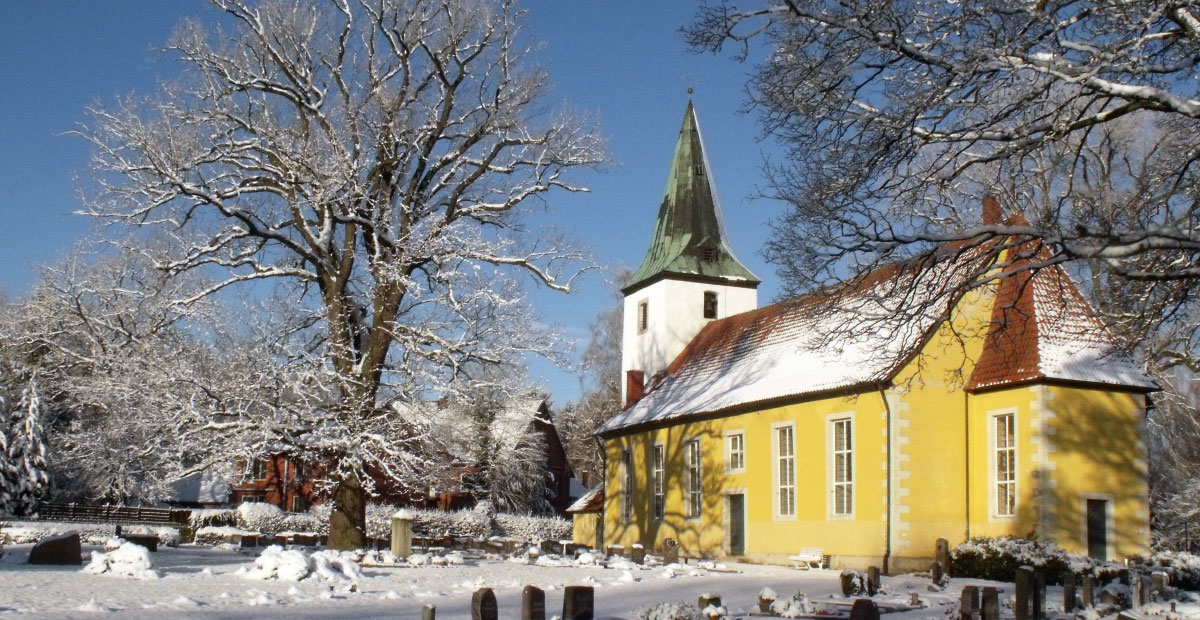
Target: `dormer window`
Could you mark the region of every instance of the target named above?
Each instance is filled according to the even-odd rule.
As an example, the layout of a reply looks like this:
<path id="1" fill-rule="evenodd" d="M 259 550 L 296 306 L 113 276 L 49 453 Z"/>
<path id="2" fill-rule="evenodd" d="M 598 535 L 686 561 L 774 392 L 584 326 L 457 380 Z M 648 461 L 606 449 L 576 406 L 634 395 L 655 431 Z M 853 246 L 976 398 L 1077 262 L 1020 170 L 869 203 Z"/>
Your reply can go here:
<path id="1" fill-rule="evenodd" d="M 644 333 L 648 326 L 648 302 L 644 300 L 638 303 L 637 320 L 637 330 L 639 334 Z"/>
<path id="2" fill-rule="evenodd" d="M 694 171 L 696 176 L 705 176 L 704 167 L 698 164 L 694 166 Z"/>
<path id="3" fill-rule="evenodd" d="M 708 263 L 712 263 L 716 262 L 718 255 L 717 249 L 711 246 L 703 248 L 702 253 L 704 262 Z"/>
<path id="4" fill-rule="evenodd" d="M 710 291 L 705 291 L 703 298 L 703 317 L 706 319 L 717 319 L 718 296 L 716 292 Z"/>

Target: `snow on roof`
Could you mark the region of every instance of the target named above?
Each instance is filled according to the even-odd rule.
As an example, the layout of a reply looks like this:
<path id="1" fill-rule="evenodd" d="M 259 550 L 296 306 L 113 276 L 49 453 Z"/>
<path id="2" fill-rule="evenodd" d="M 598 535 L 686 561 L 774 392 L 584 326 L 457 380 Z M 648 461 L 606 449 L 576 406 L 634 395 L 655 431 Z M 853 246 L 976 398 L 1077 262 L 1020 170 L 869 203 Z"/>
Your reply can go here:
<path id="1" fill-rule="evenodd" d="M 174 501 L 187 503 L 206 504 L 222 504 L 227 502 L 230 492 L 230 485 L 214 471 L 206 470 L 207 471 L 192 473 L 170 484 L 174 497 Z"/>
<path id="2" fill-rule="evenodd" d="M 566 509 L 566 513 L 591 512 L 598 512 L 602 509 L 603 501 L 603 485 L 599 485 L 585 494 L 577 500 Z"/>
<path id="3" fill-rule="evenodd" d="M 468 405 L 457 403 L 442 405 L 436 402 L 425 401 L 414 403 L 398 402 L 392 404 L 392 409 L 411 423 L 422 429 L 442 445 L 457 459 L 467 462 L 474 462 L 480 460 L 475 451 L 479 446 L 477 442 L 470 439 L 476 425 Z M 521 440 L 528 436 L 529 425 L 537 418 L 551 424 L 551 419 L 542 414 L 543 399 L 535 397 L 515 397 L 503 400 L 496 409 L 490 427 L 492 439 L 496 444 L 497 449 L 508 450 L 515 449 Z"/>
<path id="4" fill-rule="evenodd" d="M 597 430 L 598 435 L 651 423 L 729 411 L 759 403 L 883 384 L 916 352 L 956 298 L 957 284 L 987 268 L 985 247 L 918 269 L 906 264 L 885 265 L 833 295 L 817 292 L 707 324 L 638 402 L 613 416 Z M 1040 270 L 1028 290 L 1028 300 L 1010 290 L 1021 281 L 1014 275 L 1001 280 L 996 298 L 1002 302 L 1009 296 L 1021 301 L 1003 321 L 991 325 L 979 363 L 966 388 L 977 389 L 1043 377 L 1152 390 L 1158 387 L 1127 358 L 1122 356 L 1066 272 L 1057 266 Z M 893 317 L 857 323 L 846 315 Z M 1041 317 L 1028 327 L 1010 314 Z"/>

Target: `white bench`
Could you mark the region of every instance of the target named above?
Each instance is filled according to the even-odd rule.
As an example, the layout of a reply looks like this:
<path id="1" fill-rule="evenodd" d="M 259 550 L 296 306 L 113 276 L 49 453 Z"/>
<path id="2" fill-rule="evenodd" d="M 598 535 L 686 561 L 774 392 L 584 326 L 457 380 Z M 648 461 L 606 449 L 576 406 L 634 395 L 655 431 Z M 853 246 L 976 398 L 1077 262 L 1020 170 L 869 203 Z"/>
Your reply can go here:
<path id="1" fill-rule="evenodd" d="M 823 553 L 823 548 L 806 547 L 808 548 L 802 548 L 801 553 L 789 556 L 789 558 L 796 569 L 824 568 L 828 568 L 828 561 Z"/>

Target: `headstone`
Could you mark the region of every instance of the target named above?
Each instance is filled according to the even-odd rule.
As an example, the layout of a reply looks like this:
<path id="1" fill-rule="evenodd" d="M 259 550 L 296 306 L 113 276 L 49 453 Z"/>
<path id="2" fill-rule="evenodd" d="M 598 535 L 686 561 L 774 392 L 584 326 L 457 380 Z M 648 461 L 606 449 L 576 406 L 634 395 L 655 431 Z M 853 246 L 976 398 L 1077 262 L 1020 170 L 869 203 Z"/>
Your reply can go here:
<path id="1" fill-rule="evenodd" d="M 861 573 L 852 569 L 845 569 L 840 576 L 840 583 L 843 596 L 848 597 L 854 596 L 860 594 L 862 590 Z"/>
<path id="2" fill-rule="evenodd" d="M 77 531 L 69 531 L 62 534 L 43 538 L 31 548 L 28 560 L 29 564 L 56 565 L 80 565 L 82 562 L 80 537 Z"/>
<path id="3" fill-rule="evenodd" d="M 636 545 L 632 549 L 631 558 L 634 563 L 640 565 L 644 564 L 646 553 L 644 546 Z"/>
<path id="4" fill-rule="evenodd" d="M 1095 584 L 1095 578 L 1091 575 L 1083 575 L 1081 582 L 1081 600 L 1083 608 L 1090 608 L 1094 606 L 1095 602 L 1095 596 L 1094 592 Z"/>
<path id="5" fill-rule="evenodd" d="M 431 604 L 426 604 L 422 609 L 422 620 L 436 620 L 436 607 Z"/>
<path id="6" fill-rule="evenodd" d="M 155 535 L 140 535 L 128 534 L 123 537 L 125 541 L 141 546 L 152 552 L 156 552 L 159 541 L 158 537 Z"/>
<path id="7" fill-rule="evenodd" d="M 668 565 L 678 563 L 679 559 L 678 543 L 673 539 L 668 538 L 664 543 L 663 563 Z"/>
<path id="8" fill-rule="evenodd" d="M 1016 620 L 1031 620 L 1031 613 L 1034 585 L 1034 568 L 1027 566 L 1019 567 L 1015 576 L 1015 593 L 1014 612 Z"/>
<path id="9" fill-rule="evenodd" d="M 1127 586 L 1131 585 L 1131 577 L 1130 572 L 1128 568 L 1122 568 L 1117 571 L 1117 576 L 1120 583 Z"/>
<path id="10" fill-rule="evenodd" d="M 522 594 L 522 620 L 545 620 L 545 594 L 543 590 L 531 585 L 524 586 Z"/>
<path id="11" fill-rule="evenodd" d="M 594 600 L 594 589 L 589 586 L 566 586 L 564 590 L 564 598 L 562 620 L 593 620 Z"/>
<path id="12" fill-rule="evenodd" d="M 498 608 L 496 598 L 492 590 L 485 587 L 477 590 L 473 595 L 471 608 L 472 620 L 498 620 Z"/>
<path id="13" fill-rule="evenodd" d="M 879 591 L 880 583 L 880 570 L 878 566 L 869 566 L 867 573 L 867 594 L 870 596 L 874 596 Z"/>
<path id="14" fill-rule="evenodd" d="M 939 586 L 943 584 L 944 571 L 945 565 L 939 561 L 935 561 L 931 564 L 930 573 L 933 584 Z"/>
<path id="15" fill-rule="evenodd" d="M 976 586 L 969 585 L 963 587 L 960 599 L 960 614 L 961 620 L 974 620 L 979 610 L 979 592 Z"/>
<path id="16" fill-rule="evenodd" d="M 413 540 L 412 531 L 412 514 L 407 510 L 399 510 L 392 518 L 390 549 L 393 554 L 399 558 L 406 558 L 412 555 L 412 544 Z"/>
<path id="17" fill-rule="evenodd" d="M 1150 579 L 1144 574 L 1138 573 L 1134 579 L 1133 597 L 1135 601 L 1135 605 L 1139 608 L 1151 602 L 1151 586 Z"/>
<path id="18" fill-rule="evenodd" d="M 1166 590 L 1170 583 L 1169 576 L 1166 572 L 1157 571 L 1151 574 L 1151 590 L 1156 599 L 1161 600 L 1166 598 Z"/>
<path id="19" fill-rule="evenodd" d="M 1034 580 L 1032 614 L 1034 620 L 1043 620 L 1045 617 L 1046 595 L 1046 585 L 1045 574 L 1040 570 L 1034 572 Z"/>
<path id="20" fill-rule="evenodd" d="M 878 606 L 873 600 L 865 598 L 858 598 L 855 602 L 851 609 L 850 616 L 850 620 L 880 620 L 880 612 Z"/>
<path id="21" fill-rule="evenodd" d="M 935 560 L 941 563 L 944 572 L 948 574 L 950 565 L 950 552 L 948 540 L 944 538 L 939 538 L 936 542 Z"/>
<path id="22" fill-rule="evenodd" d="M 1063 592 L 1063 605 L 1064 611 L 1068 614 L 1074 610 L 1076 606 L 1076 578 L 1073 572 L 1068 572 L 1064 575 L 1062 584 Z"/>
<path id="23" fill-rule="evenodd" d="M 985 587 L 982 591 L 981 596 L 982 620 L 999 620 L 999 598 L 997 589 L 993 587 Z"/>
<path id="24" fill-rule="evenodd" d="M 722 600 L 719 594 L 703 594 L 698 597 L 698 609 L 703 610 L 711 605 L 716 608 L 722 607 Z"/>

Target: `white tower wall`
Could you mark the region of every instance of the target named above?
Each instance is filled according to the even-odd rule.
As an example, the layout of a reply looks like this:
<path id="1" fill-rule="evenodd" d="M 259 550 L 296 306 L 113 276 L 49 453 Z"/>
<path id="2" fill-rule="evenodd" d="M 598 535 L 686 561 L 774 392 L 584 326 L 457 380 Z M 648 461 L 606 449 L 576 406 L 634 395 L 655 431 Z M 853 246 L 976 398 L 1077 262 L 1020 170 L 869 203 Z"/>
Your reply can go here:
<path id="1" fill-rule="evenodd" d="M 641 370 L 647 382 L 657 373 L 665 370 L 668 366 L 708 322 L 758 308 L 756 288 L 677 280 L 668 277 L 625 296 L 624 309 L 622 351 L 622 403 L 626 397 L 626 377 L 629 370 Z M 717 293 L 717 319 L 706 319 L 703 314 L 704 296 L 707 291 Z M 644 331 L 639 332 L 638 309 L 641 302 L 646 302 L 648 323 Z"/>

